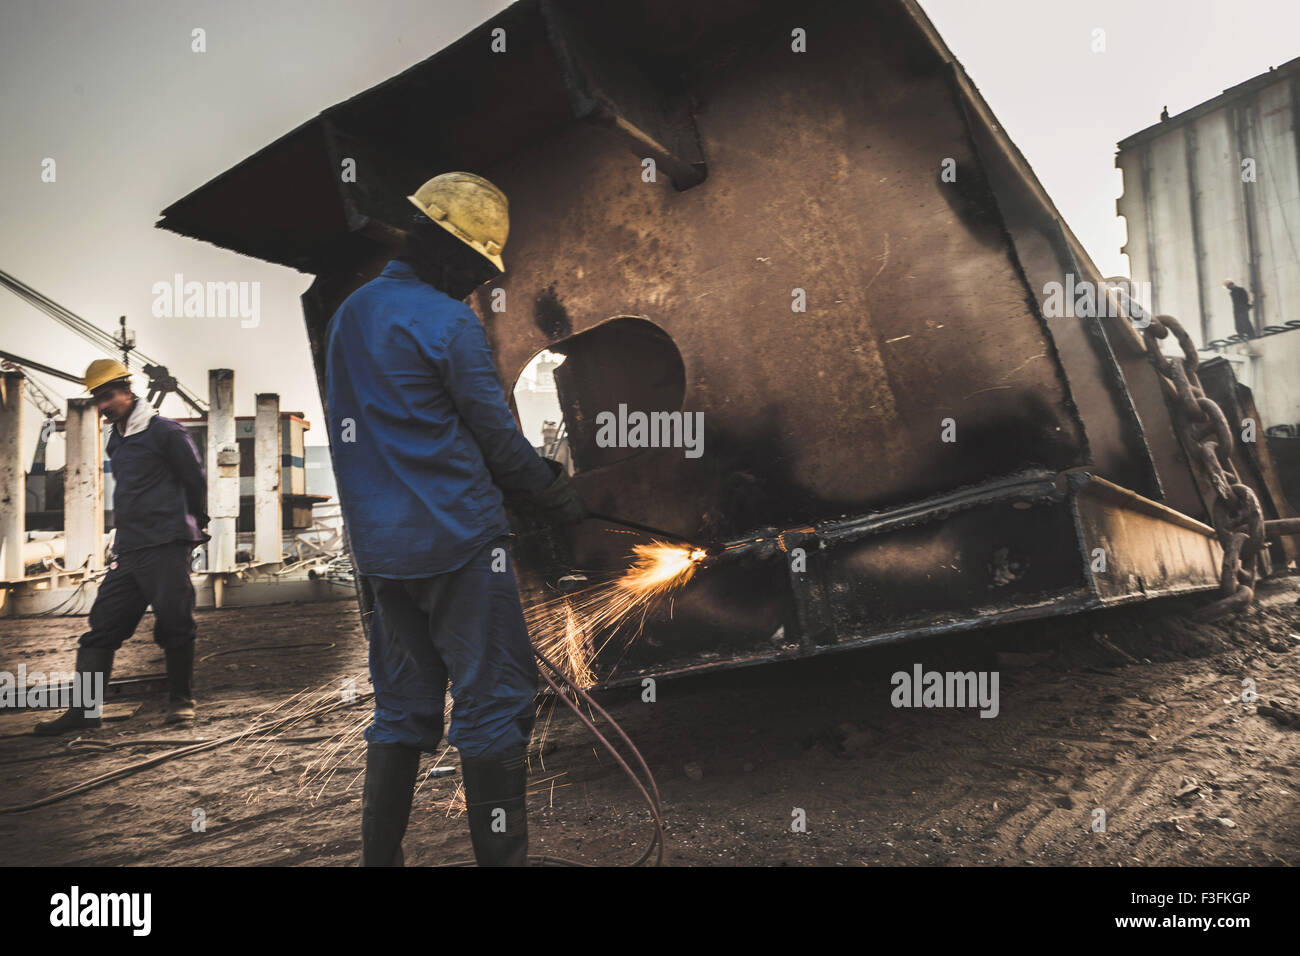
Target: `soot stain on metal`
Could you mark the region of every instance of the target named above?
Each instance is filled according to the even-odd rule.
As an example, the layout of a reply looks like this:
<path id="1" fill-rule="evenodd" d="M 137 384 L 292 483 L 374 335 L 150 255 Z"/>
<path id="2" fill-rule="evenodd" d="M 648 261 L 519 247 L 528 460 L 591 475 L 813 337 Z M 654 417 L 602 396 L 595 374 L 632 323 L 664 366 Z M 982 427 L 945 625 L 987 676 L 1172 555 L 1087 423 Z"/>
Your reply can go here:
<path id="1" fill-rule="evenodd" d="M 572 322 L 556 293 L 553 283 L 537 295 L 534 306 L 534 320 L 538 329 L 551 340 L 567 337 L 572 334 Z"/>

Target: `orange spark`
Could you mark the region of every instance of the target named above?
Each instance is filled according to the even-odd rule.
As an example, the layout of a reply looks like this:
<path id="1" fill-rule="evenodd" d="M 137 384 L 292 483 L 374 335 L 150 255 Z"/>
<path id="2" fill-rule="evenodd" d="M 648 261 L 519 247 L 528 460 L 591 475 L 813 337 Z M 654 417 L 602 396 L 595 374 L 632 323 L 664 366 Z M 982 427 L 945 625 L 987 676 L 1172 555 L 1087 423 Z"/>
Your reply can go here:
<path id="1" fill-rule="evenodd" d="M 630 567 L 619 577 L 558 598 L 531 606 L 526 614 L 530 634 L 538 649 L 564 669 L 579 686 L 590 686 L 596 679 L 590 665 L 594 658 L 624 626 L 634 625 L 633 639 L 639 634 L 647 616 L 657 603 L 686 584 L 693 576 L 697 566 L 706 556 L 704 549 L 654 542 L 633 547 L 634 557 Z"/>
<path id="2" fill-rule="evenodd" d="M 705 557 L 705 550 L 654 542 L 644 545 L 636 545 L 633 549 L 636 558 L 628 572 L 615 582 L 619 587 L 638 594 L 651 595 L 683 585 L 693 576 L 697 563 Z"/>

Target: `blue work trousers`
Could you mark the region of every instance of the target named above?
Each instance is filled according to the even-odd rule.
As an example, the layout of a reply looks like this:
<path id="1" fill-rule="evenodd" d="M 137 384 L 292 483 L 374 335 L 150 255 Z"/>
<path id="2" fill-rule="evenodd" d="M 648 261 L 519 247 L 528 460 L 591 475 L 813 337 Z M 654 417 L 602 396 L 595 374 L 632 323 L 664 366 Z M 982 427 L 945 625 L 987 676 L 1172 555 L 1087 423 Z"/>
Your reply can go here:
<path id="1" fill-rule="evenodd" d="M 373 601 L 369 654 L 371 678 L 375 693 L 374 720 L 364 734 L 369 742 L 399 744 L 435 752 L 443 739 L 445 699 L 449 683 L 453 704 L 447 741 L 465 757 L 489 756 L 526 747 L 532 732 L 538 675 L 504 536 L 485 545 L 460 570 L 429 577 L 405 580 L 366 575 L 363 579 Z"/>

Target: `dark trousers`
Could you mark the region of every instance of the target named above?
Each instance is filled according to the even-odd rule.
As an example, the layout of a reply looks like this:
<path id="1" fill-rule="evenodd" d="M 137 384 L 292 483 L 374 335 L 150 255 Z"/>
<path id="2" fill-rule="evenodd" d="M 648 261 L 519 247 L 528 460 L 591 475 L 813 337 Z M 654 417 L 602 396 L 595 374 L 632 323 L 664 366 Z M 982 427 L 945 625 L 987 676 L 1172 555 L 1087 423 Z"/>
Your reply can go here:
<path id="1" fill-rule="evenodd" d="M 434 752 L 441 743 L 446 693 L 449 683 L 453 704 L 447 742 L 469 758 L 515 751 L 527 745 L 533 725 L 537 672 L 504 537 L 481 548 L 461 570 L 422 579 L 363 578 L 375 604 L 370 631 L 370 670 L 375 693 L 374 721 L 364 735 L 369 742 L 399 744 Z"/>
<path id="2" fill-rule="evenodd" d="M 193 542 L 179 542 L 129 551 L 119 555 L 101 582 L 89 616 L 90 629 L 80 637 L 80 646 L 117 650 L 134 632 L 147 608 L 152 606 L 155 618 L 154 641 L 163 649 L 178 647 L 194 640 L 196 632 L 194 618 L 195 594 L 190 575 Z"/>

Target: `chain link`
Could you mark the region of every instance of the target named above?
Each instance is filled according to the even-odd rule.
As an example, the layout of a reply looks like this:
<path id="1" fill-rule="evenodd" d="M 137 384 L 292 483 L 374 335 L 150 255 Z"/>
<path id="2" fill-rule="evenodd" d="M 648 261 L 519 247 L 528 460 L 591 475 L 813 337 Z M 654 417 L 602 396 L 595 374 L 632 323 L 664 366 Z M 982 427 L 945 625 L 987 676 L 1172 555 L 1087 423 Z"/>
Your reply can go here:
<path id="1" fill-rule="evenodd" d="M 1176 393 L 1175 427 L 1189 454 L 1194 470 L 1210 483 L 1217 497 L 1210 510 L 1214 529 L 1224 553 L 1220 583 L 1221 598 L 1199 611 L 1201 620 L 1211 620 L 1251 605 L 1260 561 L 1265 545 L 1265 522 L 1260 503 L 1253 490 L 1241 481 L 1231 460 L 1234 444 L 1231 428 L 1220 406 L 1205 394 L 1197 374 L 1199 359 L 1194 343 L 1179 322 L 1169 315 L 1153 316 L 1142 331 L 1147 354 L 1156 370 L 1173 385 Z M 1172 332 L 1180 346 L 1183 358 L 1164 356 L 1158 344 Z"/>

